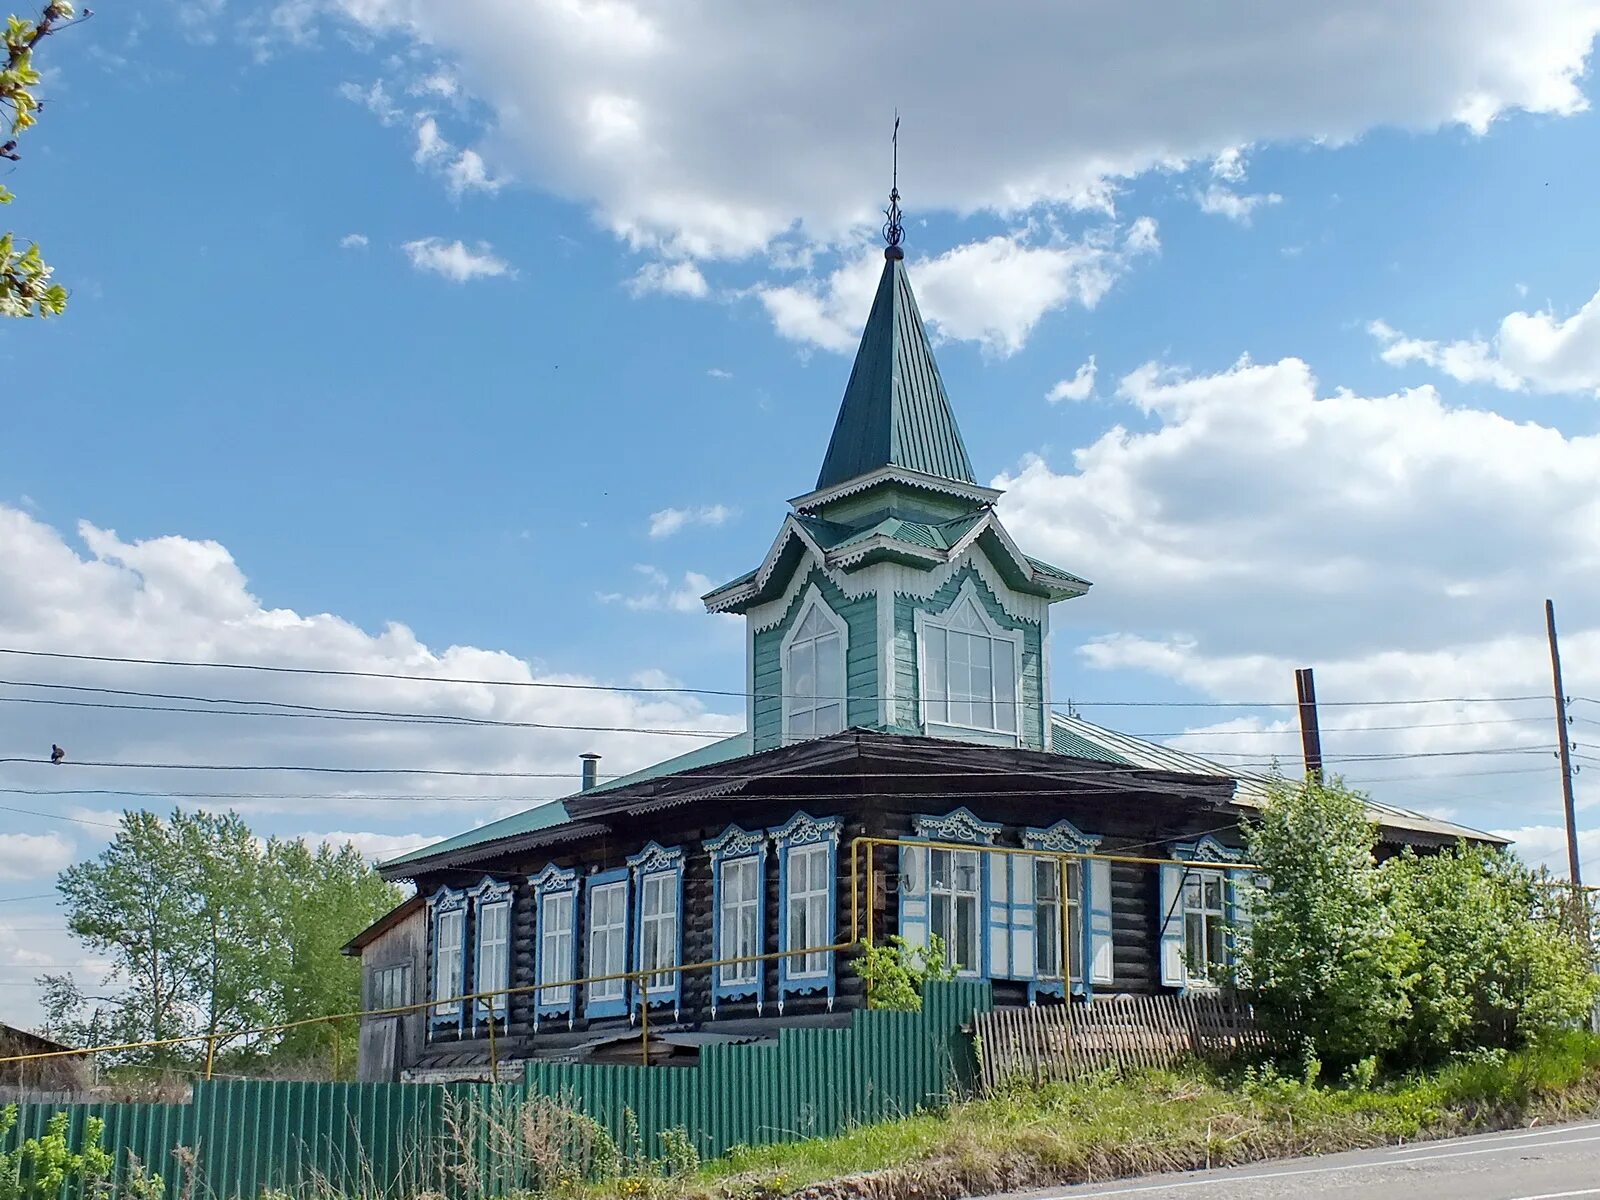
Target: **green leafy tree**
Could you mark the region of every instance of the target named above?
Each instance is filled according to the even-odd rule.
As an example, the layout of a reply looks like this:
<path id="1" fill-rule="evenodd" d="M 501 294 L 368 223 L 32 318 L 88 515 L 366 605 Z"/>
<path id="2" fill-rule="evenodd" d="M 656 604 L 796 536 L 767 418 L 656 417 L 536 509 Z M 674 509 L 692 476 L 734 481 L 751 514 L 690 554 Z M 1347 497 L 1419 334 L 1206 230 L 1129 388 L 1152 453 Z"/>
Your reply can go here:
<path id="1" fill-rule="evenodd" d="M 1338 782 L 1293 784 L 1283 781 L 1272 790 L 1258 821 L 1246 831 L 1249 856 L 1267 877 L 1268 886 L 1256 892 L 1244 974 L 1261 1020 L 1285 1048 L 1294 1047 L 1336 1066 L 1391 1051 L 1409 1014 L 1408 976 L 1417 955 L 1414 942 L 1381 901 L 1373 853 L 1377 836 L 1362 797 Z"/>
<path id="2" fill-rule="evenodd" d="M 278 987 L 278 1020 L 285 1023 L 359 1008 L 360 961 L 340 952 L 350 937 L 400 901 L 400 891 L 380 878 L 353 845 L 309 847 L 303 839 L 273 840 L 268 845 L 263 864 L 282 953 L 276 966 Z M 342 1050 L 354 1033 L 353 1022 L 305 1025 L 283 1033 L 279 1052 L 288 1058 L 348 1058 Z"/>
<path id="3" fill-rule="evenodd" d="M 1403 1029 L 1402 1054 L 1409 1063 L 1429 1063 L 1470 1048 L 1515 1047 L 1552 1030 L 1573 1025 L 1588 1012 L 1594 1000 L 1596 984 L 1584 947 L 1569 926 L 1547 914 L 1534 873 L 1508 852 L 1464 844 L 1449 852 L 1420 856 L 1409 850 L 1384 864 L 1380 871 L 1383 895 L 1396 923 L 1407 931 L 1418 952 L 1410 983 L 1410 1013 Z"/>
<path id="4" fill-rule="evenodd" d="M 42 77 L 33 64 L 33 52 L 40 41 L 74 19 L 74 6 L 66 0 L 49 0 L 36 22 L 11 15 L 4 29 L 0 67 L 0 114 L 10 113 L 0 140 L 0 158 L 16 162 L 20 157 L 17 148 L 19 137 L 35 124 L 42 105 L 34 91 Z M 14 233 L 0 233 L 0 316 L 20 317 L 57 315 L 64 311 L 68 299 L 65 287 L 51 281 L 52 270 L 44 261 L 36 242 L 20 251 Z M 0 186 L 0 204 L 9 204 L 15 197 L 4 186 Z"/>
<path id="5" fill-rule="evenodd" d="M 126 1054 L 125 1060 L 161 1066 L 203 1058 L 209 1044 L 238 1062 L 275 1054 L 304 1060 L 334 1047 L 340 1034 L 319 1026 L 264 1037 L 240 1036 L 239 1032 L 359 1007 L 358 964 L 338 954 L 343 942 L 399 901 L 399 891 L 381 880 L 353 847 L 310 849 L 302 839 L 261 841 L 237 815 L 176 811 L 165 821 L 148 812 L 127 812 L 112 843 L 96 859 L 67 868 L 57 881 L 73 934 L 112 962 L 112 995 L 86 998 L 69 975 L 44 978 L 47 1025 L 86 1044 L 196 1038 L 196 1042 Z"/>

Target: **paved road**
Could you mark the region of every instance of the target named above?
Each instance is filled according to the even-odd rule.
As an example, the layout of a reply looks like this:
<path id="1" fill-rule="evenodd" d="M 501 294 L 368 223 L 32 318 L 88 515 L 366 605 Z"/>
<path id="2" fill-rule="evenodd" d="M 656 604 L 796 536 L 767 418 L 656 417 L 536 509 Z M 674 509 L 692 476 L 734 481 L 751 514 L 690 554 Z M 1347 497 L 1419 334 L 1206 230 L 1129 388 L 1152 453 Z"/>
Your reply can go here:
<path id="1" fill-rule="evenodd" d="M 1336 1197 L 1342 1200 L 1570 1200 L 1588 1196 L 1600 1200 L 1600 1121 L 1524 1130 L 1313 1158 L 1288 1160 L 1237 1169 L 1147 1177 L 1108 1184 L 1091 1184 L 1027 1194 L 1028 1200 L 1085 1200 L 1092 1197 L 1126 1197 L 1130 1200 L 1276 1200 L 1294 1197 Z"/>

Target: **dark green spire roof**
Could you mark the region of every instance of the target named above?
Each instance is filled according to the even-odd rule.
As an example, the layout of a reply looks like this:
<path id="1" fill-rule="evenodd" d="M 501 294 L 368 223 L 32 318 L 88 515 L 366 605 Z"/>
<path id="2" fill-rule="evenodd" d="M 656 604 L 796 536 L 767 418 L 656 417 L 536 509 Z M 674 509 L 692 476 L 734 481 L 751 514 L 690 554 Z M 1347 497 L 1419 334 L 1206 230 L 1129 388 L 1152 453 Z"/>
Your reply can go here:
<path id="1" fill-rule="evenodd" d="M 913 295 L 898 246 L 891 245 L 817 484 L 820 491 L 890 465 L 969 484 L 976 482 Z"/>

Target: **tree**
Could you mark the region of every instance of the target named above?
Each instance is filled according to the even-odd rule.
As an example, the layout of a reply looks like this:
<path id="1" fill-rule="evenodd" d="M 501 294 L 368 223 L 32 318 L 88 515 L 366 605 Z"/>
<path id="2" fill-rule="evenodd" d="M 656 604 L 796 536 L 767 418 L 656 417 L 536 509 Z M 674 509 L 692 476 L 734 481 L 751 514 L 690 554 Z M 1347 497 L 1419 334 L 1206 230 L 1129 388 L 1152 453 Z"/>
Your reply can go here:
<path id="1" fill-rule="evenodd" d="M 1267 877 L 1267 886 L 1255 891 L 1244 973 L 1261 1019 L 1284 1047 L 1299 1046 L 1330 1064 L 1346 1064 L 1391 1050 L 1409 1010 L 1406 979 L 1417 952 L 1409 934 L 1397 926 L 1380 898 L 1373 852 L 1378 836 L 1362 797 L 1336 782 L 1279 783 L 1268 797 L 1259 821 L 1245 831 L 1249 855 Z"/>
<path id="2" fill-rule="evenodd" d="M 1385 863 L 1379 871 L 1384 899 L 1399 926 L 1407 930 L 1418 952 L 1410 984 L 1410 1014 L 1403 1030 L 1402 1054 L 1409 1063 L 1435 1062 L 1452 1053 L 1476 1047 L 1514 1047 L 1553 1029 L 1574 1024 L 1590 1010 L 1596 985 L 1584 944 L 1569 926 L 1546 915 L 1534 873 L 1508 852 L 1462 844 L 1453 850 L 1420 857 L 1410 850 Z"/>
<path id="3" fill-rule="evenodd" d="M 338 953 L 344 941 L 398 902 L 399 890 L 379 879 L 354 847 L 310 849 L 302 839 L 261 841 L 237 815 L 175 812 L 165 821 L 148 812 L 125 812 L 116 837 L 97 859 L 67 868 L 58 881 L 72 933 L 111 960 L 113 993 L 93 1008 L 70 977 L 45 977 L 47 1020 L 51 1027 L 89 1042 L 139 1042 L 193 1037 L 194 1041 L 125 1055 L 126 1060 L 161 1066 L 202 1058 L 210 1045 L 238 1062 L 271 1054 L 303 1058 L 333 1047 L 339 1034 L 317 1025 L 275 1036 L 242 1036 L 241 1031 L 359 1008 L 359 967 Z"/>
<path id="4" fill-rule="evenodd" d="M 33 92 L 41 77 L 31 60 L 35 46 L 74 18 L 74 6 L 67 0 L 49 0 L 38 21 L 27 21 L 13 15 L 8 20 L 3 37 L 4 59 L 0 61 L 0 109 L 10 109 L 9 135 L 0 132 L 0 158 L 16 161 L 21 157 L 16 149 L 20 135 L 35 124 L 42 104 Z M 13 233 L 0 234 L 0 316 L 22 317 L 61 314 L 67 304 L 67 292 L 60 284 L 51 282 L 52 269 L 43 261 L 37 242 L 19 253 Z M 14 197 L 4 186 L 0 186 L 0 204 L 10 203 Z"/>

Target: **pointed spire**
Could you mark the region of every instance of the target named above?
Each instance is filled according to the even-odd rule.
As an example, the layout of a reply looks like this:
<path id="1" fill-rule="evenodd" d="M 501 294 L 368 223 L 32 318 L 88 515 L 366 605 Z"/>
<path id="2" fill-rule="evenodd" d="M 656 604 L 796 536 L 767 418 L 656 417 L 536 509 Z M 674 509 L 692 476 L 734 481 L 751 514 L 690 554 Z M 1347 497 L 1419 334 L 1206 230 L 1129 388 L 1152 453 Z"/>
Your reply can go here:
<path id="1" fill-rule="evenodd" d="M 818 491 L 889 466 L 975 485 L 976 481 L 912 291 L 899 246 L 891 243 L 818 481 Z"/>
<path id="2" fill-rule="evenodd" d="M 900 244 L 903 239 L 902 215 L 899 206 L 900 195 L 897 187 L 898 165 L 898 133 L 900 118 L 896 109 L 892 142 L 892 183 L 888 206 L 884 211 L 886 219 L 883 231 L 886 244 L 885 257 L 891 260 L 903 259 L 903 251 Z"/>

